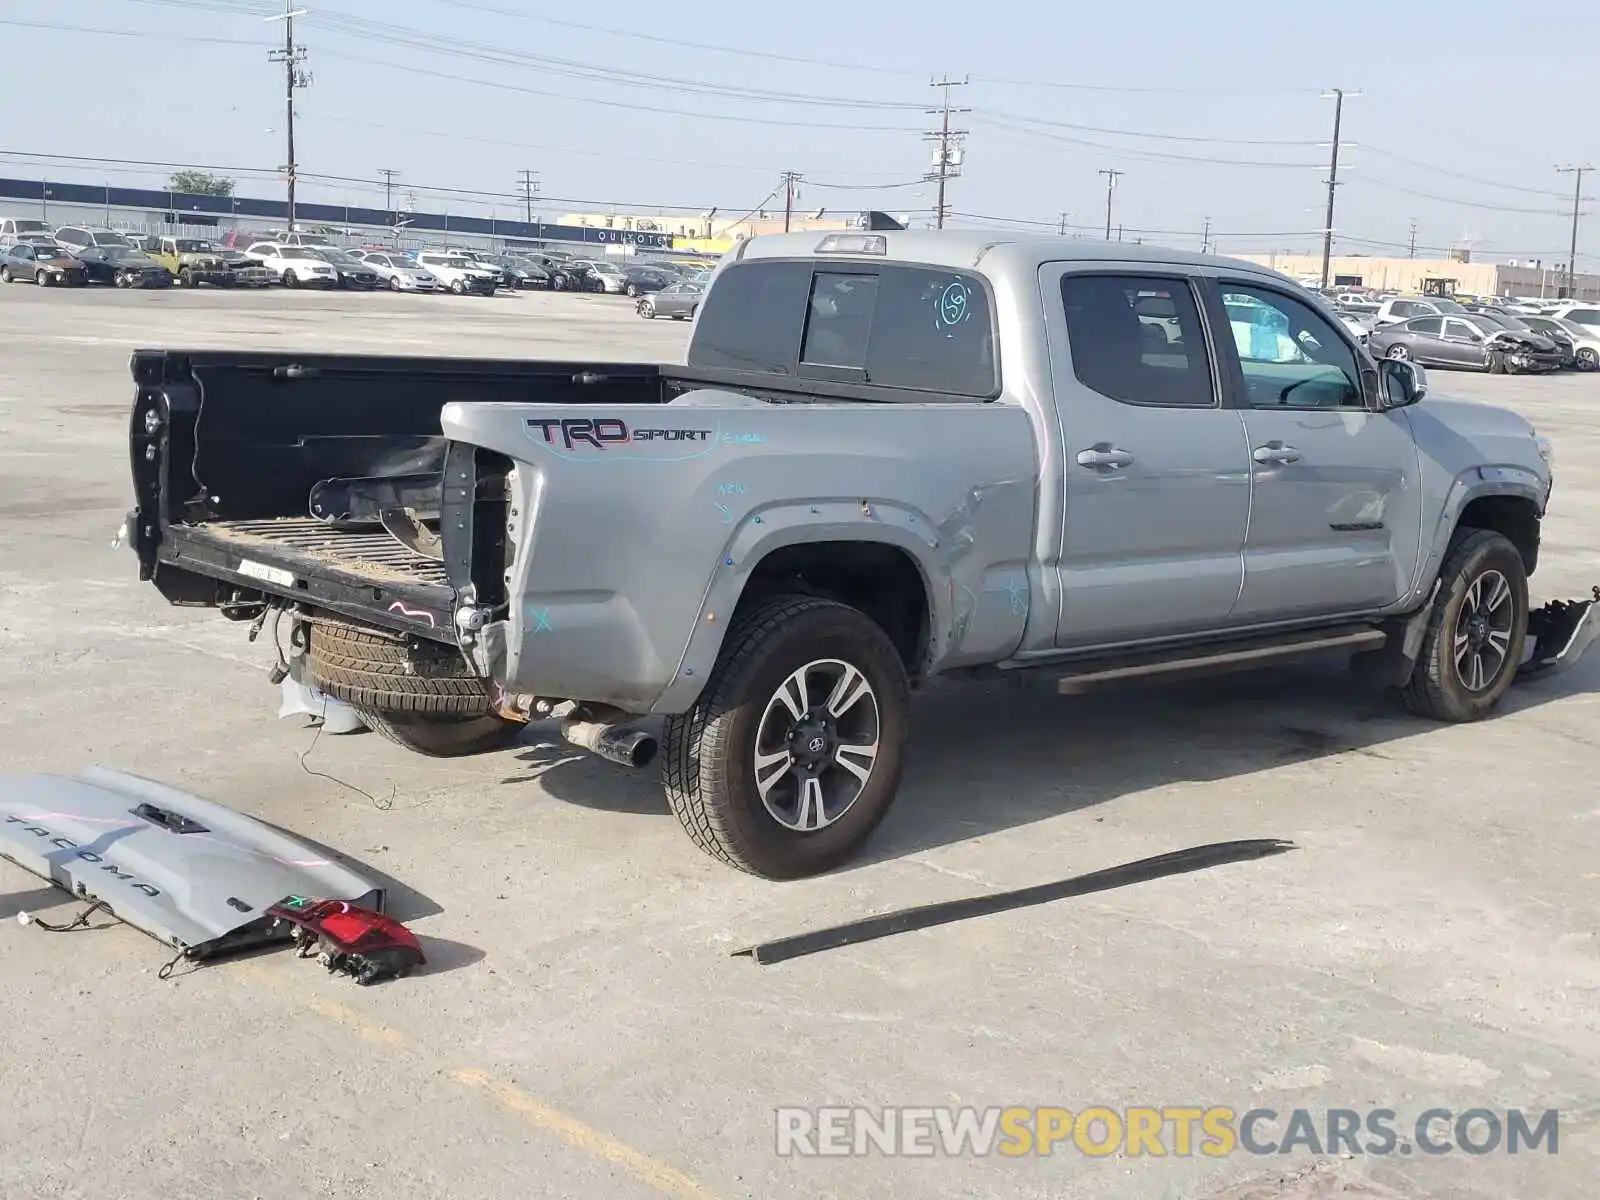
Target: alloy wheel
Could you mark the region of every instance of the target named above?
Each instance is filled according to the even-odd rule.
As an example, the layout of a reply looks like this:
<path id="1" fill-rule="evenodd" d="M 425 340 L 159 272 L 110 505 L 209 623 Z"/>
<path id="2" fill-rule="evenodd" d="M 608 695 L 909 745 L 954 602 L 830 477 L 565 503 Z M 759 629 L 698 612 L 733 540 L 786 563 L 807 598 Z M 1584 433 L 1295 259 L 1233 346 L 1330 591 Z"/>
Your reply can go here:
<path id="1" fill-rule="evenodd" d="M 878 699 L 862 671 L 838 659 L 818 659 L 789 674 L 766 705 L 757 729 L 754 762 L 755 783 L 764 807 L 776 822 L 796 832 L 813 832 L 829 826 L 845 814 L 868 785 L 877 759 L 881 727 Z"/>
<path id="2" fill-rule="evenodd" d="M 1471 692 L 1484 692 L 1494 684 L 1506 666 L 1516 613 L 1510 584 L 1499 570 L 1488 570 L 1473 580 L 1464 597 L 1455 625 L 1452 647 L 1455 669 L 1461 684 Z"/>

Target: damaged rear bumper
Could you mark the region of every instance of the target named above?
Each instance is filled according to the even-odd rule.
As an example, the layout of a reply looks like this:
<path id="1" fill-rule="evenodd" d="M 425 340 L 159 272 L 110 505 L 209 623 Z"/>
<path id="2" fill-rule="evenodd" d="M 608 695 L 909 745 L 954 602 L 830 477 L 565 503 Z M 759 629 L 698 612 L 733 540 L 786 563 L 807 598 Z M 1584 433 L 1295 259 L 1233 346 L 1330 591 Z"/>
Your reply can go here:
<path id="1" fill-rule="evenodd" d="M 1528 638 L 1533 648 L 1519 668 L 1518 678 L 1548 675 L 1569 667 L 1579 659 L 1600 633 L 1600 587 L 1594 587 L 1592 597 L 1583 600 L 1553 601 L 1529 613 Z"/>

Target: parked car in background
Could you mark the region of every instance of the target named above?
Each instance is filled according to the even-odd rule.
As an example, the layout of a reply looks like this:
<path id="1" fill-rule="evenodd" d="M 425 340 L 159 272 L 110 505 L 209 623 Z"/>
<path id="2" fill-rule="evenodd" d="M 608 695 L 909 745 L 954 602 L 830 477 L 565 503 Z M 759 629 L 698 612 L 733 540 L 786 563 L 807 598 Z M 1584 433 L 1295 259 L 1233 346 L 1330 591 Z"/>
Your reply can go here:
<path id="1" fill-rule="evenodd" d="M 698 283 L 678 282 L 670 285 L 656 292 L 643 295 L 637 301 L 636 310 L 641 317 L 652 319 L 659 316 L 677 319 L 692 319 L 704 295 L 704 286 Z"/>
<path id="2" fill-rule="evenodd" d="M 36 234 L 30 233 L 18 235 L 8 243 L 0 243 L 0 246 L 14 244 L 25 244 L 41 246 L 57 247 L 61 245 L 51 234 Z"/>
<path id="3" fill-rule="evenodd" d="M 334 244 L 327 235 L 320 233 L 297 231 L 273 231 L 272 240 L 278 244 L 285 246 L 332 248 Z"/>
<path id="4" fill-rule="evenodd" d="M 1462 313 L 1419 316 L 1373 330 L 1366 345 L 1375 357 L 1416 361 L 1424 364 L 1502 373 L 1552 369 L 1558 362 L 1558 352 L 1554 343 L 1533 333 L 1507 329 L 1486 316 Z"/>
<path id="5" fill-rule="evenodd" d="M 681 277 L 678 273 L 660 265 L 649 263 L 628 265 L 622 272 L 625 294 L 635 298 L 647 293 L 658 292 L 680 281 Z"/>
<path id="6" fill-rule="evenodd" d="M 123 235 L 133 247 L 153 256 L 157 254 L 161 239 L 158 235 L 126 232 Z"/>
<path id="7" fill-rule="evenodd" d="M 1567 302 L 1548 313 L 1555 319 L 1577 325 L 1592 333 L 1600 335 L 1600 304 L 1589 303 L 1583 304 Z"/>
<path id="8" fill-rule="evenodd" d="M 550 288 L 555 291 L 602 292 L 606 290 L 602 279 L 589 263 L 577 260 L 571 260 L 552 266 Z"/>
<path id="9" fill-rule="evenodd" d="M 498 271 L 484 267 L 463 256 L 445 252 L 424 251 L 416 254 L 416 265 L 427 271 L 452 293 L 458 295 L 470 294 L 493 295 L 501 281 Z"/>
<path id="10" fill-rule="evenodd" d="M 92 245 L 73 251 L 83 264 L 90 284 L 108 284 L 125 288 L 169 288 L 175 279 L 172 273 L 159 262 L 130 245 Z"/>
<path id="11" fill-rule="evenodd" d="M 1340 321 L 1358 341 L 1365 343 L 1369 335 L 1375 327 L 1375 316 L 1371 314 L 1363 314 L 1341 309 L 1337 314 Z"/>
<path id="12" fill-rule="evenodd" d="M 548 285 L 549 277 L 540 265 L 508 256 L 494 256 L 485 258 L 480 256 L 479 261 L 499 268 L 502 273 L 503 286 L 514 289 L 524 290 Z"/>
<path id="13" fill-rule="evenodd" d="M 277 276 L 250 257 L 241 250 L 228 248 L 218 248 L 215 252 L 229 268 L 234 286 L 251 287 L 265 287 L 277 283 Z"/>
<path id="14" fill-rule="evenodd" d="M 392 291 L 434 293 L 439 287 L 439 281 L 425 268 L 411 264 L 399 255 L 392 255 L 386 251 L 360 251 L 360 261 L 377 274 Z"/>
<path id="15" fill-rule="evenodd" d="M 1514 315 L 1506 318 L 1501 322 L 1515 328 L 1523 328 L 1553 341 L 1561 355 L 1561 367 L 1576 366 L 1576 341 L 1570 331 L 1557 321 L 1537 315 Z"/>
<path id="16" fill-rule="evenodd" d="M 1574 353 L 1573 364 L 1578 370 L 1587 372 L 1600 369 L 1600 334 L 1572 322 L 1557 322 L 1573 341 Z"/>
<path id="17" fill-rule="evenodd" d="M 600 285 L 596 290 L 612 294 L 621 294 L 625 292 L 626 282 L 622 269 L 616 264 L 607 260 L 574 260 L 573 265 L 583 265 L 589 268 Z"/>
<path id="18" fill-rule="evenodd" d="M 87 275 L 83 264 L 66 249 L 58 246 L 38 246 L 20 241 L 0 251 L 0 281 L 8 283 L 20 281 L 36 283 L 41 286 L 83 286 L 87 281 Z"/>
<path id="19" fill-rule="evenodd" d="M 1380 327 L 1402 321 L 1412 317 L 1448 313 L 1462 313 L 1466 311 L 1461 304 L 1439 297 L 1391 297 L 1382 301 L 1375 317 L 1375 324 Z"/>
<path id="20" fill-rule="evenodd" d="M 120 247 L 128 249 L 137 249 L 126 235 L 118 231 L 94 227 L 70 226 L 60 226 L 55 231 L 54 236 L 60 244 L 74 250 L 96 247 Z"/>
<path id="21" fill-rule="evenodd" d="M 272 242 L 259 242 L 247 248 L 246 253 L 262 266 L 271 271 L 285 287 L 293 288 L 303 286 L 338 288 L 338 274 L 331 264 L 308 248 L 297 246 L 285 246 Z"/>
<path id="22" fill-rule="evenodd" d="M 52 230 L 44 220 L 8 217 L 0 219 L 0 247 L 5 247 L 32 236 L 51 236 Z"/>
<path id="23" fill-rule="evenodd" d="M 331 247 L 314 246 L 305 248 L 312 254 L 325 261 L 335 268 L 338 287 L 350 290 L 373 290 L 385 285 L 384 281 L 370 266 L 341 249 Z"/>
<path id="24" fill-rule="evenodd" d="M 162 237 L 155 240 L 157 245 L 150 255 L 173 273 L 178 284 L 187 287 L 197 287 L 204 283 L 219 286 L 230 286 L 233 281 L 233 274 L 226 260 L 221 257 L 211 241 L 188 238 Z"/>

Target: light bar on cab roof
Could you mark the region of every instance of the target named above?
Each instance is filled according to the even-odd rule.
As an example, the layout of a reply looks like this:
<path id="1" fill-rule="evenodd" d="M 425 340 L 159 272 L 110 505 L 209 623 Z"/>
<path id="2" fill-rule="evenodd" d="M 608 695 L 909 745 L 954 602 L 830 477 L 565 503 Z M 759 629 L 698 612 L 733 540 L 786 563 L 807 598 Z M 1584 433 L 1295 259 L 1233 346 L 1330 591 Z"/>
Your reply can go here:
<path id="1" fill-rule="evenodd" d="M 824 238 L 816 248 L 815 253 L 860 254 L 887 255 L 887 239 L 881 234 L 842 234 L 834 233 Z"/>

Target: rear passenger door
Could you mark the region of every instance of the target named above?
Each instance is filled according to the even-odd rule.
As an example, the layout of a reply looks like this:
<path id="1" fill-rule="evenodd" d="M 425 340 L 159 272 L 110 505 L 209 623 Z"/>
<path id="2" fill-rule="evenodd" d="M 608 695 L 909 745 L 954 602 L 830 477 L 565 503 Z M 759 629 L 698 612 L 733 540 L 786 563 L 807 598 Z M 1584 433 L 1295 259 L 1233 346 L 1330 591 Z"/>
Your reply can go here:
<path id="1" fill-rule="evenodd" d="M 1065 510 L 1058 568 L 1062 600 L 1057 642 L 1067 648 L 1218 628 L 1226 622 L 1243 582 L 1242 554 L 1249 508 L 1249 459 L 1241 413 L 1224 407 L 1215 351 L 1227 330 L 1212 327 L 1194 281 L 1180 272 L 1142 264 L 1081 270 L 1081 264 L 1048 264 L 1040 272 L 1052 384 L 1063 452 Z"/>

